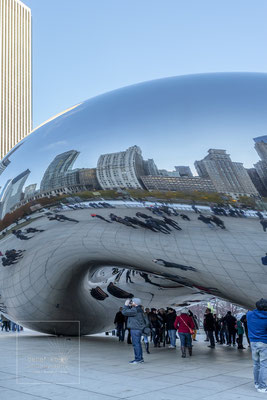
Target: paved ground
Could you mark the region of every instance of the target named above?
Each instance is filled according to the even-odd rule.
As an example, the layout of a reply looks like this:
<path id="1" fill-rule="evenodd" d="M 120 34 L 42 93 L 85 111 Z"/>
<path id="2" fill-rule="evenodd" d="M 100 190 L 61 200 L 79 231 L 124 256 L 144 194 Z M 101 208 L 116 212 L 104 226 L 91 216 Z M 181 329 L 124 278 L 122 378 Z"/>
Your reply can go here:
<path id="1" fill-rule="evenodd" d="M 25 331 L 16 338 L 16 333 L 6 333 L 0 332 L 0 396 L 1 400 L 67 399 L 82 400 L 106 400 L 110 399 L 153 400 L 175 400 L 180 397 L 185 399 L 222 400 L 242 399 L 246 400 L 265 397 L 254 389 L 252 377 L 252 366 L 249 348 L 243 351 L 218 345 L 215 351 L 207 348 L 202 336 L 195 343 L 193 350 L 194 354 L 192 358 L 181 359 L 179 351 L 166 348 L 152 349 L 150 355 L 145 356 L 145 363 L 141 365 L 129 365 L 128 361 L 132 359 L 132 347 L 124 343 L 118 343 L 117 338 L 103 335 L 82 337 L 79 344 L 79 338 L 58 338 Z"/>

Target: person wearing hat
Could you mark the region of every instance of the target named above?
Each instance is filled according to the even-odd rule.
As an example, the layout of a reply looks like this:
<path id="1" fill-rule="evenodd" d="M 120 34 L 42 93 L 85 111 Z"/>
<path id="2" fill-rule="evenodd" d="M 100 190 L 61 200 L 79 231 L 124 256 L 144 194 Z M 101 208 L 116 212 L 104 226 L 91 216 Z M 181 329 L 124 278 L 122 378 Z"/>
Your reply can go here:
<path id="1" fill-rule="evenodd" d="M 267 393 L 267 299 L 261 298 L 256 304 L 256 309 L 247 313 L 247 317 L 248 335 L 249 336 L 252 353 L 253 364 L 254 374 L 254 381 L 255 387 L 259 393 Z"/>
<path id="2" fill-rule="evenodd" d="M 141 304 L 141 300 L 138 298 L 131 299 L 127 299 L 123 308 L 122 313 L 124 316 L 128 317 L 127 322 L 127 328 L 131 330 L 132 343 L 134 350 L 135 359 L 129 362 L 131 364 L 138 364 L 144 362 L 142 348 L 141 343 L 141 339 L 144 330 L 147 326 L 147 321 L 144 314 Z"/>

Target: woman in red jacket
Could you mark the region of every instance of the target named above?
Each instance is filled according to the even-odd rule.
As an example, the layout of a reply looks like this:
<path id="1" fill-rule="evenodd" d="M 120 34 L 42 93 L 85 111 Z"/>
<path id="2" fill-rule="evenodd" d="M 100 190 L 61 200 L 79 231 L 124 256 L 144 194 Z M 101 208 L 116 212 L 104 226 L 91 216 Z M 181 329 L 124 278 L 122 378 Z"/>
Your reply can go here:
<path id="1" fill-rule="evenodd" d="M 180 339 L 181 345 L 182 358 L 186 358 L 186 347 L 188 347 L 190 357 L 191 355 L 192 357 L 192 335 L 194 328 L 194 323 L 192 318 L 188 315 L 187 310 L 188 309 L 182 309 L 179 316 L 177 316 L 174 325 L 174 326 L 176 330 L 177 328 Z"/>

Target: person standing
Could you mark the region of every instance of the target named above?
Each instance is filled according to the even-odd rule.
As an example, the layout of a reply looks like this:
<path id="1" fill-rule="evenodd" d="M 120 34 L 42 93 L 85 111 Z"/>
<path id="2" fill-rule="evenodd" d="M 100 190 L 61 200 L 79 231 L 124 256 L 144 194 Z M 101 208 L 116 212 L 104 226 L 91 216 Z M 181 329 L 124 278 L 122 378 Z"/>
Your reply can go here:
<path id="1" fill-rule="evenodd" d="M 121 306 L 118 312 L 117 311 L 114 321 L 115 326 L 116 324 L 117 334 L 118 338 L 119 336 L 119 341 L 123 342 L 124 341 L 125 331 L 125 322 L 126 318 L 125 317 L 122 313 L 123 308 Z"/>
<path id="2" fill-rule="evenodd" d="M 241 320 L 238 320 L 237 323 L 237 332 L 238 336 L 237 341 L 238 345 L 238 349 L 245 349 L 245 347 L 243 347 L 243 340 L 244 330 Z"/>
<path id="3" fill-rule="evenodd" d="M 220 330 L 220 326 L 219 317 L 218 319 L 217 314 L 214 314 L 215 329 L 215 333 L 216 343 L 219 343 L 220 341 L 219 336 Z"/>
<path id="4" fill-rule="evenodd" d="M 198 341 L 196 340 L 197 330 L 199 329 L 197 320 L 197 316 L 193 314 L 191 310 L 188 310 L 188 314 L 191 318 L 192 317 L 194 324 L 194 332 L 192 336 L 192 340 L 194 341 Z"/>
<path id="5" fill-rule="evenodd" d="M 146 308 L 144 314 L 144 316 L 146 324 L 146 332 L 143 331 L 143 334 L 142 334 L 145 346 L 146 352 L 148 354 L 150 354 L 149 347 L 149 337 L 151 334 L 151 326 L 149 318 L 150 309 L 148 308 Z"/>
<path id="6" fill-rule="evenodd" d="M 160 347 L 160 323 L 158 319 L 156 311 L 158 311 L 154 308 L 151 308 L 151 312 L 149 314 L 149 319 L 152 331 L 152 338 L 154 345 L 154 347 Z"/>
<path id="7" fill-rule="evenodd" d="M 10 321 L 2 314 L 1 313 L 2 327 L 2 331 L 3 331 L 4 327 L 6 332 L 10 331 Z"/>
<path id="8" fill-rule="evenodd" d="M 267 299 L 261 298 L 256 304 L 256 309 L 247 313 L 247 317 L 248 335 L 250 340 L 250 344 L 252 352 L 254 379 L 255 388 L 258 390 L 256 391 L 263 393 L 267 393 L 267 383 L 266 385 L 267 377 Z"/>
<path id="9" fill-rule="evenodd" d="M 192 355 L 192 335 L 194 328 L 194 323 L 192 318 L 188 315 L 187 310 L 188 309 L 182 309 L 179 316 L 177 316 L 174 325 L 174 326 L 176 330 L 177 328 L 180 339 L 181 347 L 182 358 L 186 358 L 186 347 L 188 348 L 189 354 L 191 357 Z"/>
<path id="10" fill-rule="evenodd" d="M 235 343 L 236 339 L 236 324 L 237 320 L 233 315 L 232 317 L 231 311 L 228 311 L 225 317 L 223 318 L 226 323 L 228 332 L 228 344 L 230 347 L 233 341 L 233 346 L 234 346 L 237 344 Z"/>
<path id="11" fill-rule="evenodd" d="M 245 313 L 241 318 L 240 320 L 243 324 L 243 325 L 245 332 L 248 344 L 248 346 L 250 346 L 250 342 L 248 334 L 247 319 L 247 317 Z"/>
<path id="12" fill-rule="evenodd" d="M 204 325 L 206 328 L 210 344 L 208 347 L 213 348 L 215 348 L 215 341 L 214 337 L 215 325 L 215 321 L 212 313 L 210 308 L 207 308 L 205 314 Z"/>
<path id="13" fill-rule="evenodd" d="M 143 332 L 143 330 L 146 326 L 146 322 L 141 304 L 141 300 L 138 298 L 127 299 L 124 306 L 122 310 L 122 314 L 127 317 L 128 317 L 127 322 L 127 326 L 131 331 L 132 343 L 134 350 L 135 359 L 129 362 L 131 364 L 136 364 L 144 362 L 142 348 L 141 343 L 141 339 Z"/>
<path id="14" fill-rule="evenodd" d="M 169 348 L 173 348 L 172 349 L 176 348 L 176 330 L 174 326 L 174 325 L 176 318 L 176 313 L 174 309 L 169 307 L 166 316 L 166 328 L 168 332 L 169 340 L 170 338 L 170 343 Z"/>

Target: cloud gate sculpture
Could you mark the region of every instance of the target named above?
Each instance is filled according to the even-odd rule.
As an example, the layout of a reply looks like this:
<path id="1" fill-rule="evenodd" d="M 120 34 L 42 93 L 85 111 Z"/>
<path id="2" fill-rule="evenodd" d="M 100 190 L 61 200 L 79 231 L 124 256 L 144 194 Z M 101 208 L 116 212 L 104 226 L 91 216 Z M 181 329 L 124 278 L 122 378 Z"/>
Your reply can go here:
<path id="1" fill-rule="evenodd" d="M 41 332 L 71 335 L 102 332 L 113 326 L 114 314 L 128 297 L 140 297 L 144 306 L 153 307 L 187 305 L 216 296 L 249 308 L 261 297 L 267 297 L 267 266 L 261 261 L 267 251 L 266 213 L 236 208 L 234 199 L 241 198 L 259 202 L 265 190 L 264 169 L 267 158 L 267 112 L 267 74 L 230 73 L 195 75 L 162 79 L 131 86 L 98 96 L 71 108 L 45 123 L 17 145 L 0 163 L 0 215 L 1 221 L 0 250 L 2 254 L 0 281 L 1 308 L 12 320 L 19 321 L 25 326 Z"/>

